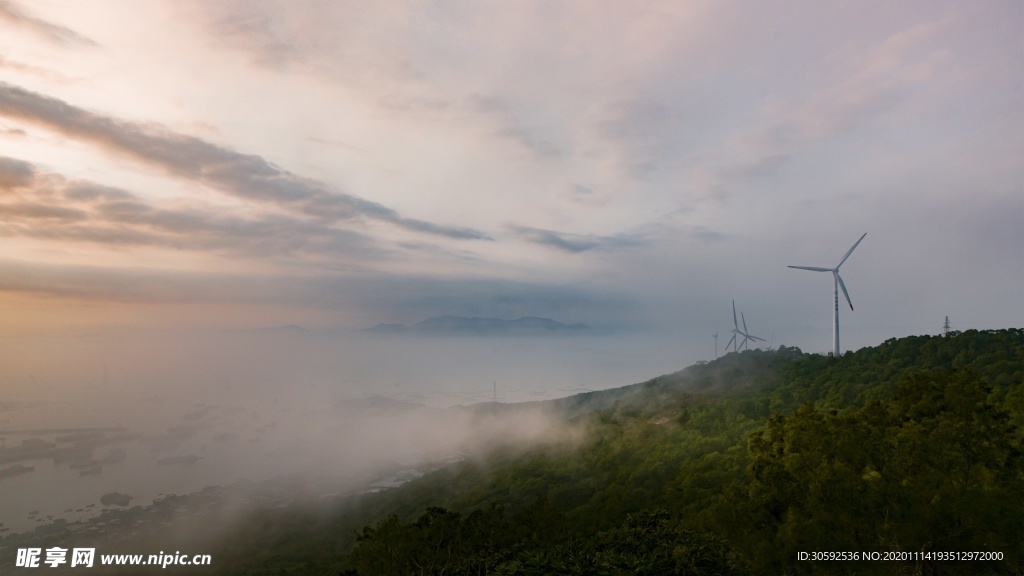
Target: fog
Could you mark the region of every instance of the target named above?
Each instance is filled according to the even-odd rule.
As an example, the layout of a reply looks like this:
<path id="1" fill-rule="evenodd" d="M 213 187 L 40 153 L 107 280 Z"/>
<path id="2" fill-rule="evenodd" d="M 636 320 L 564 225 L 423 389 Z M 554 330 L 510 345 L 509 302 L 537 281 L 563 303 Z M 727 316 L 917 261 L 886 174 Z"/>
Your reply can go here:
<path id="1" fill-rule="evenodd" d="M 577 435 L 538 401 L 638 382 L 683 367 L 678 343 L 670 338 L 617 334 L 500 337 L 381 336 L 362 332 L 314 332 L 291 326 L 265 330 L 84 336 L 6 342 L 0 391 L 0 470 L 22 467 L 22 472 L 0 478 L 0 528 L 18 533 L 63 518 L 70 522 L 88 520 L 104 508 L 99 498 L 114 491 L 132 496 L 131 506 L 146 505 L 169 494 L 189 494 L 208 486 L 279 479 L 306 486 L 311 496 L 351 494 L 394 486 L 444 463 L 470 456 L 499 443 L 569 442 Z M 531 403 L 517 410 L 492 410 L 493 403 Z"/>

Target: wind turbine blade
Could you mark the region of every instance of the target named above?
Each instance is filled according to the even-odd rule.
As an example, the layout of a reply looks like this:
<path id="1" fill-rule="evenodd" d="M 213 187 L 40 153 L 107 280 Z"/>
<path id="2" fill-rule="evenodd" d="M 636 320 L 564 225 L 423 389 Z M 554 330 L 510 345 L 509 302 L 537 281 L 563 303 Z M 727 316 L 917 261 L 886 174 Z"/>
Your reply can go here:
<path id="1" fill-rule="evenodd" d="M 733 300 L 732 304 L 734 317 L 734 326 L 738 331 L 738 325 L 737 321 L 735 305 L 735 301 Z"/>
<path id="2" fill-rule="evenodd" d="M 726 349 L 727 349 L 736 341 L 737 335 L 735 332 L 727 345 L 726 344 Z"/>
<path id="3" fill-rule="evenodd" d="M 858 240 L 849 250 L 844 256 L 840 262 L 836 267 L 837 270 L 847 259 L 862 240 L 867 236 L 865 232 Z"/>
<path id="4" fill-rule="evenodd" d="M 844 283 L 840 275 L 836 271 L 835 275 L 841 288 L 843 293 L 846 298 L 851 309 L 853 312 L 853 306 Z"/>
<path id="5" fill-rule="evenodd" d="M 757 341 L 766 341 L 765 339 L 758 337 L 750 335 L 751 336 L 747 336 L 752 340 Z"/>
<path id="6" fill-rule="evenodd" d="M 786 267 L 797 269 L 816 271 L 829 272 L 833 271 L 833 269 L 826 268 L 820 267 L 796 266 L 788 266 Z"/>
<path id="7" fill-rule="evenodd" d="M 745 322 L 745 317 L 743 317 L 743 313 L 741 313 L 741 317 L 743 324 L 744 330 L 744 334 L 746 337 L 746 332 L 748 331 L 747 326 Z"/>

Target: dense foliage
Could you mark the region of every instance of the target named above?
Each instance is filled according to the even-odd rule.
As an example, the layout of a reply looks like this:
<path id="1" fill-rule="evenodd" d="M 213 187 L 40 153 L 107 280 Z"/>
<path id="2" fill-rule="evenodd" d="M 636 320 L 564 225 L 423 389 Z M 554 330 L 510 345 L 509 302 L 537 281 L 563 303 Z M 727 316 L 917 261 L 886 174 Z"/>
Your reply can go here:
<path id="1" fill-rule="evenodd" d="M 1024 385 L 1024 330 L 966 331 L 950 338 L 924 336 L 895 339 L 836 358 L 804 354 L 794 348 L 736 353 L 631 387 L 579 396 L 556 402 L 567 420 L 586 431 L 583 442 L 550 444 L 529 449 L 502 449 L 443 469 L 402 487 L 348 503 L 329 517 L 312 520 L 278 514 L 279 524 L 250 523 L 234 541 L 260 547 L 260 559 L 235 564 L 238 573 L 477 574 L 797 574 L 801 573 L 898 574 L 1021 573 L 1024 569 L 1024 463 L 1021 438 Z M 917 557 L 903 562 L 800 560 L 798 552 L 916 552 Z M 926 552 L 1001 552 L 1002 561 L 946 561 Z"/>
<path id="2" fill-rule="evenodd" d="M 683 527 L 664 510 L 629 515 L 620 526 L 592 537 L 569 535 L 565 530 L 565 519 L 541 500 L 507 520 L 498 507 L 474 512 L 464 519 L 442 508 L 430 508 L 415 522 L 403 524 L 393 515 L 373 526 L 364 528 L 352 553 L 353 573 L 366 576 L 386 576 L 398 574 L 531 575 L 569 574 L 582 576 L 629 575 L 659 576 L 668 574 L 722 576 L 743 573 L 737 568 L 735 556 L 724 542 L 702 531 Z"/>
<path id="3" fill-rule="evenodd" d="M 937 371 L 915 374 L 898 387 L 888 403 L 873 401 L 862 408 L 845 414 L 819 411 L 807 403 L 789 416 L 774 415 L 764 429 L 751 435 L 748 494 L 744 502 L 754 529 L 735 534 L 734 539 L 752 545 L 751 563 L 767 572 L 806 571 L 864 573 L 865 567 L 791 563 L 799 551 L 863 550 L 891 552 L 1001 551 L 1019 571 L 1024 531 L 1021 514 L 1024 491 L 1020 444 L 1006 412 L 987 401 L 992 389 L 973 373 Z M 929 573 L 979 573 L 1005 570 L 1007 564 L 937 561 L 928 555 L 914 563 Z"/>

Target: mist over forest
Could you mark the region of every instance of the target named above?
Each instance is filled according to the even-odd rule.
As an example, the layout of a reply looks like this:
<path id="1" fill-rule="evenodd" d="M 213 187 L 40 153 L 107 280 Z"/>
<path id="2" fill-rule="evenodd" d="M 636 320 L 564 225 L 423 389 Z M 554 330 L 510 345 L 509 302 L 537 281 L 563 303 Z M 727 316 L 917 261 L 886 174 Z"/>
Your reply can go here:
<path id="1" fill-rule="evenodd" d="M 394 337 L 361 331 L 321 333 L 295 327 L 193 334 L 148 334 L 145 338 L 97 336 L 69 337 L 59 342 L 12 342 L 4 363 L 4 396 L 0 403 L 1 472 L 8 465 L 33 467 L 33 471 L 5 478 L 0 504 L 7 530 L 31 530 L 55 518 L 85 521 L 97 512 L 101 495 L 115 492 L 131 495 L 133 505 L 146 505 L 164 495 L 196 492 L 207 486 L 285 478 L 330 494 L 358 491 L 387 474 L 457 459 L 498 442 L 532 442 L 565 436 L 565 425 L 539 406 L 510 415 L 482 412 L 469 406 L 533 402 L 611 387 L 651 376 L 652 365 L 676 366 L 676 350 L 648 339 L 630 340 L 608 335 L 495 336 L 482 338 L 465 335 Z M 18 448 L 36 442 L 41 446 L 19 457 Z"/>
<path id="2" fill-rule="evenodd" d="M 633 385 L 566 394 L 557 398 L 431 406 L 396 391 L 360 396 L 332 385 L 175 388 L 167 382 L 139 397 L 101 381 L 93 394 L 56 401 L 4 401 L 0 470 L 32 469 L 3 475 L 4 548 L 88 544 L 114 554 L 151 553 L 170 546 L 216 558 L 216 574 L 259 574 L 271 569 L 306 573 L 405 574 L 426 563 L 426 573 L 621 574 L 645 565 L 658 574 L 765 573 L 890 573 L 912 567 L 938 573 L 1002 573 L 1020 566 L 1019 491 L 1024 485 L 1019 423 L 1024 412 L 1024 337 L 1015 329 L 893 339 L 837 358 L 803 353 L 795 347 L 735 352 Z M 832 544 L 850 553 L 913 554 L 892 562 L 793 560 L 798 552 Z M 258 335 L 236 351 L 253 353 L 265 344 L 283 355 L 291 334 Z M 994 555 L 984 562 L 936 559 L 954 546 Z M 450 352 L 469 343 L 460 338 L 437 344 Z M 254 378 L 266 358 L 245 367 Z"/>

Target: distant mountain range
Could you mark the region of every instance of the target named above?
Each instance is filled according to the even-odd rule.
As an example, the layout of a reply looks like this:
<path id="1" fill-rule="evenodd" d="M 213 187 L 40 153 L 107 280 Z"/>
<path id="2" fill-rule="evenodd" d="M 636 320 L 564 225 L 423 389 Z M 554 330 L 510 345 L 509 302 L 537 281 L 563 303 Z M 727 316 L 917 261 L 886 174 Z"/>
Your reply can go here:
<path id="1" fill-rule="evenodd" d="M 270 326 L 262 327 L 252 330 L 253 333 L 272 334 L 290 334 L 297 335 L 306 334 L 308 331 L 301 326 L 293 324 L 287 324 L 289 325 Z"/>
<path id="2" fill-rule="evenodd" d="M 466 335 L 519 335 L 566 334 L 580 333 L 591 330 L 590 326 L 580 323 L 570 325 L 561 323 L 549 318 L 535 317 L 522 317 L 512 320 L 494 318 L 447 316 L 432 317 L 410 326 L 402 324 L 378 324 L 367 331 L 380 334 Z"/>

